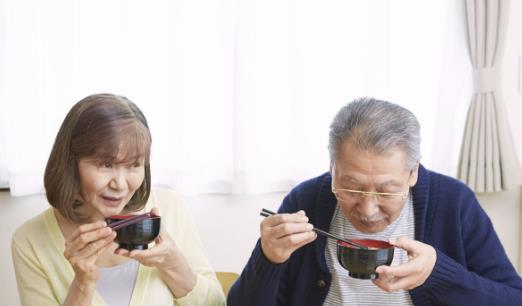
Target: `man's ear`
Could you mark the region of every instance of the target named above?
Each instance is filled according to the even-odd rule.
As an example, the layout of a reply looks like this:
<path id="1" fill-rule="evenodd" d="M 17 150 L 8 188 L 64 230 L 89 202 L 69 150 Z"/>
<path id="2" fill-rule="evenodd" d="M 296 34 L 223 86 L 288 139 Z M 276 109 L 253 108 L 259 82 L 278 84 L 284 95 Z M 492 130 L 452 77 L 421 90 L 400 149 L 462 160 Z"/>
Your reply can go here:
<path id="1" fill-rule="evenodd" d="M 418 174 L 419 164 L 418 162 L 412 171 L 411 169 L 410 176 L 408 182 L 409 187 L 414 187 L 417 182 L 418 178 Z"/>
<path id="2" fill-rule="evenodd" d="M 334 161 L 330 161 L 329 169 L 330 173 L 331 174 L 333 170 L 334 165 L 335 165 Z"/>

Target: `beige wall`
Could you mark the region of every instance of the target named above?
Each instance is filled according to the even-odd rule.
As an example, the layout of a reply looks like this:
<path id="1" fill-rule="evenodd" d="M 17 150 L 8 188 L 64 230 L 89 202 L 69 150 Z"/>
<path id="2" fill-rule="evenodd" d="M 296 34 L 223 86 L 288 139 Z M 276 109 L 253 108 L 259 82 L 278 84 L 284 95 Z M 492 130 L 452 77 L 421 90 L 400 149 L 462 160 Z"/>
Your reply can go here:
<path id="1" fill-rule="evenodd" d="M 522 95 L 519 83 L 522 72 L 519 69 L 519 62 L 522 55 L 522 1 L 513 0 L 509 1 L 510 9 L 509 23 L 505 43 L 503 65 L 502 96 L 505 103 L 515 146 L 518 154 L 518 158 L 522 163 L 522 120 L 520 119 L 522 114 Z M 522 201 L 520 189 L 497 194 L 480 196 L 486 211 L 491 215 L 495 225 L 503 241 L 507 246 L 506 248 L 510 257 L 519 268 L 519 272 L 522 267 L 522 215 L 521 207 Z"/>
<path id="2" fill-rule="evenodd" d="M 519 275 L 522 271 L 522 264 L 520 254 L 521 239 L 520 238 L 521 206 L 520 188 L 509 191 L 491 194 L 482 194 L 478 195 L 479 201 L 484 209 L 491 219 L 495 229 L 500 238 L 508 256 L 512 263 L 519 272 Z"/>

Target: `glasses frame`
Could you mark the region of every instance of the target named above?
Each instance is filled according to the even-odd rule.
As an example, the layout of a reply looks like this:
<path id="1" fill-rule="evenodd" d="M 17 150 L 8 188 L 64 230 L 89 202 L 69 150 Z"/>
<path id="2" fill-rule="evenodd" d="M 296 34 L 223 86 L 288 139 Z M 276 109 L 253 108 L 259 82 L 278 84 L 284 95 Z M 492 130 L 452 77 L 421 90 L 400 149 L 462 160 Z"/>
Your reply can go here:
<path id="1" fill-rule="evenodd" d="M 349 189 L 341 188 L 335 188 L 334 183 L 334 165 L 332 165 L 330 171 L 331 169 L 331 190 L 334 195 L 339 200 L 337 194 L 341 191 L 350 192 L 348 193 L 360 195 L 358 196 L 361 198 L 368 196 L 373 196 L 379 202 L 379 196 L 384 196 L 401 198 L 399 199 L 404 200 L 409 196 L 410 188 L 409 188 L 404 192 L 391 193 L 367 191 Z M 413 170 L 410 170 L 409 176 L 413 175 Z"/>
<path id="2" fill-rule="evenodd" d="M 333 179 L 332 182 L 332 192 L 337 198 L 337 194 L 342 191 L 351 193 L 352 194 L 356 194 L 363 198 L 367 196 L 372 196 L 377 200 L 379 201 L 379 196 L 394 197 L 395 197 L 399 198 L 403 200 L 407 198 L 409 194 L 409 188 L 406 192 L 390 193 L 385 193 L 379 192 L 365 191 L 348 189 L 340 188 L 335 188 L 333 184 Z M 381 200 L 382 202 L 382 197 Z"/>

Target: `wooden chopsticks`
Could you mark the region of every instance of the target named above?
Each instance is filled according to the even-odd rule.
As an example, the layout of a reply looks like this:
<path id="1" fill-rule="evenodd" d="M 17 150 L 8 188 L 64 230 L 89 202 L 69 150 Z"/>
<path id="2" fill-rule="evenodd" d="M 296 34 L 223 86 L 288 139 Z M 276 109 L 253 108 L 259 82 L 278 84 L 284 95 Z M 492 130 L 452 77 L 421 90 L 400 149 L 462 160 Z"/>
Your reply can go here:
<path id="1" fill-rule="evenodd" d="M 151 213 L 146 213 L 138 215 L 137 215 L 127 218 L 124 219 L 120 221 L 114 222 L 107 225 L 114 230 L 117 230 L 128 225 L 133 224 L 151 217 Z"/>

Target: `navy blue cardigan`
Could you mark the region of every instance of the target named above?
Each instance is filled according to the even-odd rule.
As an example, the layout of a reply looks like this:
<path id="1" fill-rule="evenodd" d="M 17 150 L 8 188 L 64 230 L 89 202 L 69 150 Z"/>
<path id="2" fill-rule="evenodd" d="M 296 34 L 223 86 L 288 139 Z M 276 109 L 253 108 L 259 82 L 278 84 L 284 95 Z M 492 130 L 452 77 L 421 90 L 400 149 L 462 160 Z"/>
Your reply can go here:
<path id="1" fill-rule="evenodd" d="M 417 184 L 412 189 L 415 224 L 415 239 L 431 245 L 436 249 L 437 259 L 432 273 L 423 285 L 409 291 L 414 305 L 522 305 L 522 280 L 508 259 L 489 218 L 481 208 L 473 192 L 462 183 L 452 178 L 432 172 L 420 166 Z M 259 240 L 241 275 L 231 288 L 228 297 L 228 305 L 266 305 L 322 305 L 329 289 L 331 277 L 326 264 L 325 255 L 326 238 L 319 236 L 315 241 L 295 251 L 286 263 L 274 264 L 268 261 L 262 252 Z M 337 201 L 331 191 L 331 175 L 327 173 L 302 183 L 291 191 L 285 198 L 279 209 L 280 213 L 294 212 L 304 209 L 312 224 L 318 228 L 328 230 Z"/>

